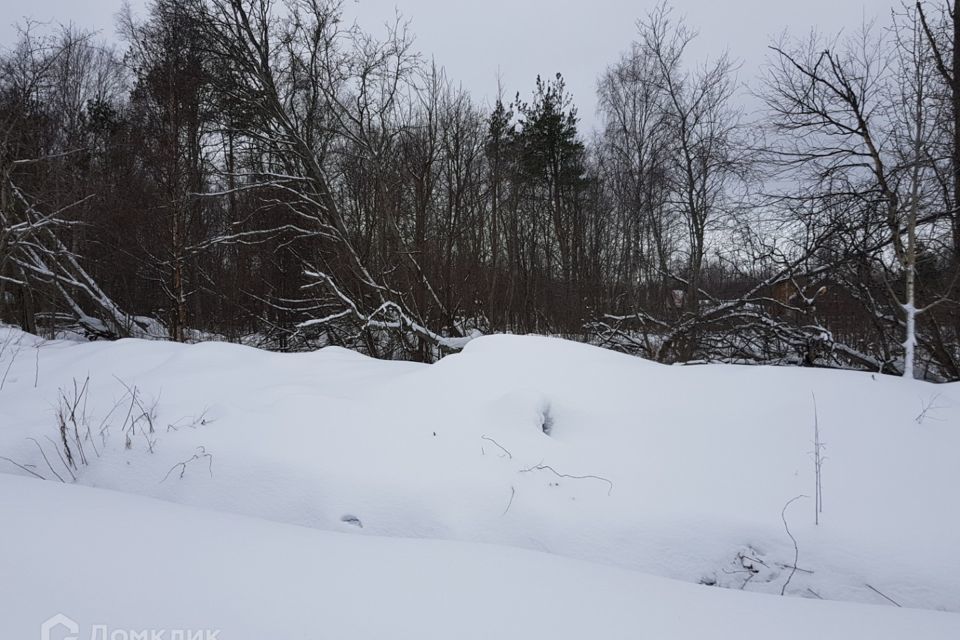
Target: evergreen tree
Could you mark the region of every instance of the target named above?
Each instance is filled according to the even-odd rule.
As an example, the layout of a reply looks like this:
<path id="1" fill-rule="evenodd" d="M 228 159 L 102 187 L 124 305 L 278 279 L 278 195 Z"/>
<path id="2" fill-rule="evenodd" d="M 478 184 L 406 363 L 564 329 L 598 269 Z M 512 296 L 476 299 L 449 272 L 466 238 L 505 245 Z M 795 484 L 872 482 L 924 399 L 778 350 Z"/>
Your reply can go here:
<path id="1" fill-rule="evenodd" d="M 518 154 L 520 171 L 525 180 L 533 185 L 535 195 L 534 216 L 545 210 L 549 212 L 550 221 L 543 227 L 552 231 L 545 244 L 546 269 L 548 278 L 554 276 L 552 247 L 556 247 L 563 298 L 569 301 L 578 292 L 579 264 L 583 251 L 583 238 L 584 222 L 580 204 L 586 184 L 585 147 L 579 137 L 577 112 L 560 73 L 552 80 L 544 82 L 538 75 L 532 103 L 517 101 L 515 106 L 520 118 L 515 137 Z"/>

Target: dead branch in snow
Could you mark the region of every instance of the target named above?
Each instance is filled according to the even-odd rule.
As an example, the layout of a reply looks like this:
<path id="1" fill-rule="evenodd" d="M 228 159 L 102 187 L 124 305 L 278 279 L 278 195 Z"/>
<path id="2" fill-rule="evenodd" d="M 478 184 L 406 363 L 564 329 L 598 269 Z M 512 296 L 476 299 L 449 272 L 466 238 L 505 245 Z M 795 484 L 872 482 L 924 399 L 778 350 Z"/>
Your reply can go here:
<path id="1" fill-rule="evenodd" d="M 485 435 L 484 434 L 481 438 L 488 441 L 492 443 L 502 450 L 506 454 L 509 459 L 512 459 L 513 457 L 510 451 L 508 450 L 495 440 Z"/>
<path id="2" fill-rule="evenodd" d="M 942 394 L 936 393 L 930 400 L 925 402 L 921 399 L 921 411 L 915 419 L 916 424 L 922 424 L 925 420 L 930 419 L 936 421 L 941 421 L 943 419 L 929 415 L 930 412 L 942 410 L 948 408 L 947 406 L 939 405 L 936 403 Z"/>
<path id="3" fill-rule="evenodd" d="M 782 509 L 781 516 L 786 532 L 793 544 L 795 554 L 793 564 L 791 567 L 791 571 L 781 590 L 781 596 L 785 595 L 786 589 L 796 572 L 799 555 L 799 551 L 798 542 L 791 532 L 786 517 L 786 511 L 792 503 L 800 499 L 809 497 L 805 495 L 800 495 L 793 498 L 786 503 Z"/>
<path id="4" fill-rule="evenodd" d="M 33 438 L 27 438 L 35 444 L 48 468 L 61 483 L 65 482 L 62 476 L 58 474 L 51 464 L 43 448 L 37 440 Z M 76 478 L 71 469 L 66 464 L 64 460 L 64 465 L 75 482 Z M 63 461 L 62 456 L 60 461 Z M 59 449 L 58 454 L 59 456 Z"/>
<path id="5" fill-rule="evenodd" d="M 206 451 L 205 447 L 199 446 L 195 454 L 188 459 L 178 463 L 171 468 L 160 482 L 165 482 L 168 478 L 176 469 L 180 468 L 179 479 L 183 478 L 187 469 L 187 465 L 192 462 L 207 459 L 208 463 L 208 470 L 211 478 L 213 477 L 212 468 L 213 456 Z"/>
<path id="6" fill-rule="evenodd" d="M 209 411 L 209 408 L 205 408 L 198 416 L 187 416 L 167 425 L 167 432 L 173 431 L 177 431 L 182 428 L 188 428 L 195 429 L 199 426 L 203 426 L 214 422 L 214 420 L 208 418 L 207 415 Z"/>
<path id="7" fill-rule="evenodd" d="M 865 583 L 865 586 L 885 599 L 893 604 L 898 607 L 902 607 L 902 605 L 896 601 L 869 584 Z"/>
<path id="8" fill-rule="evenodd" d="M 0 460 L 3 460 L 32 475 L 42 480 L 46 480 L 46 478 L 38 473 L 34 471 L 26 466 L 19 463 L 9 458 L 4 456 L 0 456 Z"/>
<path id="9" fill-rule="evenodd" d="M 592 479 L 606 483 L 608 486 L 607 496 L 611 495 L 614 487 L 613 482 L 605 477 L 594 475 L 573 475 L 561 473 L 549 465 L 542 464 L 542 462 L 529 468 L 521 470 L 520 473 L 526 473 L 534 471 L 546 470 L 549 471 L 559 478 L 575 479 L 579 480 Z"/>
<path id="10" fill-rule="evenodd" d="M 505 509 L 501 515 L 501 517 L 507 514 L 511 507 L 515 497 L 515 487 L 511 486 L 511 495 L 507 505 Z"/>

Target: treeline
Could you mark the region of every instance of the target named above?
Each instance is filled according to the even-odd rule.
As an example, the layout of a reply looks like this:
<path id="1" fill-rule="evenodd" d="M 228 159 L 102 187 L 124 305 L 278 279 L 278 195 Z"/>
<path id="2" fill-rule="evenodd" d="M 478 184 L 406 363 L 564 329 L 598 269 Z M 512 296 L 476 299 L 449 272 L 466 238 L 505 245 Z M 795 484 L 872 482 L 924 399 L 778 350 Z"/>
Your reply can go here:
<path id="1" fill-rule="evenodd" d="M 75 330 L 93 338 L 136 336 L 178 340 L 227 339 L 281 350 L 340 344 L 378 356 L 430 360 L 461 347 L 478 333 L 511 331 L 564 335 L 668 362 L 727 361 L 850 367 L 943 380 L 960 379 L 960 309 L 956 301 L 960 255 L 960 50 L 960 24 L 946 2 L 907 3 L 886 22 L 837 39 L 783 40 L 772 46 L 763 76 L 748 83 L 761 112 L 747 114 L 737 63 L 722 54 L 706 64 L 687 55 L 695 33 L 663 4 L 638 21 L 636 41 L 598 77 L 599 129 L 584 132 L 561 75 L 539 78 L 526 90 L 482 105 L 415 51 L 405 21 L 374 36 L 347 22 L 338 3 L 325 0 L 153 0 L 145 17 L 121 13 L 122 47 L 110 47 L 73 28 L 40 33 L 28 26 L 0 60 L 0 320 L 46 335 Z"/>

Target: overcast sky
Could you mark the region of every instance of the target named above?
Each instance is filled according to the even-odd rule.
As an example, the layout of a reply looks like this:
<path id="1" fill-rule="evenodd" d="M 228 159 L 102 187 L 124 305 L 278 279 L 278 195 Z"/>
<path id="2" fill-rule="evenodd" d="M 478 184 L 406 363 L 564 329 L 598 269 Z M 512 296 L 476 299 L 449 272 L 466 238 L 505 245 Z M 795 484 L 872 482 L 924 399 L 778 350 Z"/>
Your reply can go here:
<path id="1" fill-rule="evenodd" d="M 536 76 L 563 73 L 586 125 L 594 123 L 596 78 L 627 47 L 635 34 L 635 20 L 649 11 L 658 0 L 345 0 L 345 10 L 369 30 L 377 30 L 398 11 L 411 20 L 418 50 L 447 68 L 448 76 L 483 101 L 495 98 L 499 72 L 507 95 L 531 93 Z M 675 11 L 701 32 L 691 53 L 700 60 L 725 49 L 742 62 L 741 79 L 749 80 L 762 65 L 770 39 L 785 29 L 802 36 L 815 27 L 827 32 L 856 28 L 866 18 L 884 17 L 899 0 L 671 0 Z M 9 45 L 15 33 L 12 23 L 26 16 L 39 20 L 69 23 L 100 30 L 106 38 L 114 38 L 114 17 L 122 0 L 2 0 L 4 25 L 0 25 L 0 44 Z M 130 0 L 135 9 L 146 6 L 147 0 Z"/>

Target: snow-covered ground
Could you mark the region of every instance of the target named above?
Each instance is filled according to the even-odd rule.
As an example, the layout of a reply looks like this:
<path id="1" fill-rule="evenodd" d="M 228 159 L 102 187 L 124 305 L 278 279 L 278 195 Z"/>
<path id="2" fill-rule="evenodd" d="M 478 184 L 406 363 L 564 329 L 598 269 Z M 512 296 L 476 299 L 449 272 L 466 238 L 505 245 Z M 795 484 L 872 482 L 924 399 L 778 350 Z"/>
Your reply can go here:
<path id="1" fill-rule="evenodd" d="M 12 639 L 36 638 L 37 623 L 60 611 L 79 624 L 83 639 L 98 625 L 114 631 L 213 630 L 221 640 L 310 639 L 460 639 L 707 638 L 852 639 L 955 638 L 959 628 L 956 614 L 790 599 L 705 588 L 628 571 L 539 553 L 480 544 L 349 536 L 167 504 L 139 497 L 0 476 L 0 498 L 12 526 L 6 527 L 2 560 L 0 636 Z M 10 548 L 37 553 L 8 553 Z"/>
<path id="2" fill-rule="evenodd" d="M 0 638 L 19 638 L 58 610 L 87 625 L 222 628 L 221 639 L 274 637 L 793 637 L 960 638 L 960 388 L 850 372 L 729 366 L 668 367 L 578 344 L 543 337 L 483 337 L 435 365 L 376 361 L 335 347 L 304 354 L 275 354 L 223 343 L 186 345 L 130 340 L 111 343 L 46 342 L 10 329 L 0 329 L 0 457 L 0 473 L 43 476 L 54 483 L 0 475 Z M 83 451 L 69 438 L 78 470 L 66 470 L 56 413 L 89 380 L 76 413 Z M 815 526 L 814 404 L 823 447 L 823 513 Z M 75 483 L 139 495 L 126 497 L 61 484 Z M 190 510 L 144 497 L 199 507 Z"/>

